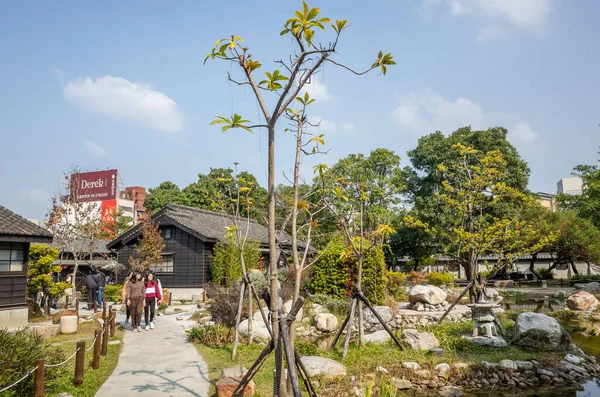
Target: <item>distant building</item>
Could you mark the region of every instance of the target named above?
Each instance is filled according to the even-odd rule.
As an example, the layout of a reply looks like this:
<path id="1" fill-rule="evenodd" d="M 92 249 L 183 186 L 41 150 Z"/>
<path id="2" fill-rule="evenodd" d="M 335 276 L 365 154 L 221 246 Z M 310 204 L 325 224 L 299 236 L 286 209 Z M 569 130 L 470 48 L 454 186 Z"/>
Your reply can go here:
<path id="1" fill-rule="evenodd" d="M 556 211 L 555 195 L 554 195 L 547 193 L 541 192 L 537 192 L 536 195 L 538 199 L 539 204 L 543 207 L 548 209 L 552 211 Z"/>
<path id="2" fill-rule="evenodd" d="M 26 302 L 27 276 L 27 265 L 30 243 L 52 243 L 53 235 L 48 231 L 23 218 L 4 207 L 0 205 L 0 329 L 16 329 L 26 327 L 28 320 L 28 308 Z"/>
<path id="3" fill-rule="evenodd" d="M 134 224 L 136 224 L 144 218 L 146 213 L 146 208 L 144 207 L 144 203 L 147 195 L 145 187 L 137 186 L 132 186 L 130 187 L 126 187 L 120 194 L 121 199 L 129 200 L 133 202 L 134 220 Z"/>
<path id="4" fill-rule="evenodd" d="M 581 178 L 577 177 L 573 177 L 569 178 L 562 178 L 557 184 L 557 193 L 560 194 L 562 193 L 572 195 L 581 195 L 583 192 L 583 182 Z"/>

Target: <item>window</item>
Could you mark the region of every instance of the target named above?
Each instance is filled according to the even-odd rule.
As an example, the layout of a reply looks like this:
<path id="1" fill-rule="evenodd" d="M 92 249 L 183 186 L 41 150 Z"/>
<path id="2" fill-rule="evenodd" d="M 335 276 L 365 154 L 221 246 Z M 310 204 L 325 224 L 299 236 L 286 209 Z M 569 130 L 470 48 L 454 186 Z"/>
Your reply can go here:
<path id="1" fill-rule="evenodd" d="M 161 231 L 163 231 L 163 239 L 172 239 L 172 228 L 168 227 L 169 228 L 165 228 Z"/>
<path id="2" fill-rule="evenodd" d="M 0 243 L 0 272 L 20 272 L 25 270 L 25 244 L 21 243 Z"/>
<path id="3" fill-rule="evenodd" d="M 172 254 L 163 254 L 161 263 L 156 265 L 151 265 L 150 268 L 153 271 L 157 273 L 172 273 L 173 271 L 173 259 L 174 255 Z"/>

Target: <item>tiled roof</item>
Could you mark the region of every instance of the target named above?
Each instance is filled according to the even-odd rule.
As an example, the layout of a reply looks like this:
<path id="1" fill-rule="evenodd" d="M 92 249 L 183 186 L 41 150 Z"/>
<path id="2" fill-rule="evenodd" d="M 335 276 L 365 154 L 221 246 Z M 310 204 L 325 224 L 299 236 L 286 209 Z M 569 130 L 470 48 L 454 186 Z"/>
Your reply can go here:
<path id="1" fill-rule="evenodd" d="M 52 239 L 52 233 L 41 227 L 0 205 L 0 236 L 19 236 L 37 238 L 41 237 L 44 238 Z"/>
<path id="2" fill-rule="evenodd" d="M 233 226 L 233 220 L 228 216 L 221 213 L 206 210 L 177 204 L 168 204 L 152 216 L 154 220 L 158 220 L 160 224 L 161 219 L 166 218 L 186 228 L 202 239 L 210 241 L 222 241 L 227 228 Z M 245 219 L 238 225 L 243 234 L 248 227 L 248 239 L 261 242 L 261 245 L 268 245 L 268 228 L 251 219 L 247 224 Z M 138 224 L 108 244 L 109 249 L 116 245 L 119 241 L 128 240 L 139 233 L 140 225 Z M 291 243 L 291 237 L 284 233 L 279 243 L 283 246 L 289 247 Z M 299 247 L 305 247 L 304 243 L 298 242 Z"/>

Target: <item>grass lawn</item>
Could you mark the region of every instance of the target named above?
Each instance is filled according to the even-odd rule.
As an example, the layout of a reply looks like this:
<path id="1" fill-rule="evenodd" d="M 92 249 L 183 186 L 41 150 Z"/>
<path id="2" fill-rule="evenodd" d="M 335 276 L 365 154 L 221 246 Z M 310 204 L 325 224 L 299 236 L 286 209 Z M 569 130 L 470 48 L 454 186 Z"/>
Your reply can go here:
<path id="1" fill-rule="evenodd" d="M 335 350 L 318 349 L 314 344 L 298 341 L 295 345 L 301 356 L 315 355 L 330 358 L 346 365 L 348 376 L 354 376 L 361 381 L 368 382 L 372 380 L 379 365 L 390 371 L 388 376 L 401 377 L 410 373 L 400 365 L 404 361 L 414 361 L 426 368 L 433 368 L 440 363 L 452 364 L 457 362 L 476 363 L 483 361 L 498 362 L 503 359 L 518 360 L 526 360 L 535 359 L 539 361 L 558 362 L 564 354 L 556 353 L 543 353 L 510 345 L 505 348 L 476 347 L 463 340 L 460 336 L 472 332 L 473 323 L 468 321 L 458 323 L 446 322 L 442 325 L 433 327 L 427 330 L 434 333 L 444 349 L 443 356 L 438 356 L 426 352 L 407 349 L 402 351 L 391 342 L 380 344 L 370 344 L 360 347 L 355 344 L 350 345 L 346 358 L 342 360 L 341 355 L 343 339 L 338 344 Z M 213 348 L 196 342 L 195 345 L 208 364 L 210 381 L 212 385 L 211 393 L 215 393 L 214 384 L 220 377 L 221 369 L 241 364 L 249 368 L 264 347 L 255 345 L 240 345 L 237 360 L 231 360 L 231 345 L 229 344 L 222 348 Z M 254 379 L 258 396 L 272 395 L 272 385 L 274 362 L 272 355 L 263 365 Z M 501 317 L 501 321 L 508 334 L 512 335 L 514 331 L 514 322 L 506 315 Z M 326 395 L 336 395 L 344 387 L 343 382 L 338 382 L 334 393 L 322 393 Z M 321 381 L 321 388 L 331 386 L 330 382 Z"/>
<path id="2" fill-rule="evenodd" d="M 93 348 L 86 352 L 85 370 L 84 375 L 84 383 L 79 388 L 73 385 L 75 362 L 75 357 L 65 364 L 66 371 L 58 381 L 56 386 L 51 390 L 47 390 L 49 396 L 53 396 L 62 392 L 66 392 L 71 394 L 76 397 L 87 397 L 94 396 L 103 383 L 106 381 L 116 367 L 122 346 L 122 344 L 116 345 L 108 345 L 108 352 L 106 356 L 101 356 L 99 369 L 95 370 L 91 368 L 93 357 Z M 76 340 L 85 340 L 86 344 L 86 350 L 92 346 L 94 335 L 94 330 L 99 329 L 99 323 L 95 321 L 91 321 L 79 324 L 79 328 L 76 334 L 59 335 L 55 337 L 47 339 L 47 343 L 61 343 L 57 346 L 62 349 L 66 357 L 70 356 L 76 351 Z M 115 336 L 108 341 L 118 340 L 122 341 L 124 331 L 121 326 L 117 326 Z"/>

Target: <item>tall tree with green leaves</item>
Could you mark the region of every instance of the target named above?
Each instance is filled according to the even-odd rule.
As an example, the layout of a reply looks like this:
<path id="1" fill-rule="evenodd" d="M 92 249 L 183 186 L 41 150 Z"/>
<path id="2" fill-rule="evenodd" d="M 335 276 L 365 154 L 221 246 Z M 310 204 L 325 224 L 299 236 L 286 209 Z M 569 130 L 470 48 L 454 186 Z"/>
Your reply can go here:
<path id="1" fill-rule="evenodd" d="M 28 276 L 27 289 L 28 295 L 34 295 L 40 292 L 44 292 L 45 307 L 49 312 L 49 298 L 57 298 L 64 293 L 65 289 L 70 287 L 70 284 L 62 282 L 53 282 L 53 273 L 57 273 L 61 271 L 61 267 L 53 265 L 60 253 L 58 249 L 41 244 L 31 244 L 29 251 Z"/>
<path id="2" fill-rule="evenodd" d="M 286 21 L 280 35 L 289 35 L 296 46 L 289 55 L 276 62 L 281 68 L 266 72 L 263 79 L 257 76 L 258 72 L 262 65 L 253 55 L 240 36 L 234 35 L 218 40 L 206 59 L 218 59 L 239 67 L 244 77 L 237 79 L 228 74 L 229 79 L 234 85 L 249 86 L 257 101 L 264 120 L 253 123 L 237 114 L 217 117 L 211 124 L 222 124 L 222 132 L 234 128 L 241 128 L 250 132 L 257 128 L 267 129 L 268 141 L 268 181 L 267 185 L 268 197 L 268 212 L 270 289 L 273 329 L 275 340 L 279 341 L 279 298 L 277 274 L 277 261 L 279 256 L 276 230 L 275 207 L 275 141 L 278 122 L 291 106 L 302 90 L 314 75 L 324 64 L 329 63 L 356 74 L 364 74 L 372 70 L 379 69 L 385 75 L 388 66 L 395 64 L 392 55 L 379 52 L 373 64 L 364 71 L 357 72 L 334 59 L 341 34 L 349 27 L 347 20 L 339 20 L 328 26 L 330 19 L 320 16 L 320 8 L 311 8 L 303 1 L 302 8 Z M 276 361 L 277 374 L 275 381 L 279 383 L 280 396 L 286 395 L 285 381 L 281 375 L 283 366 L 280 344 L 276 350 L 278 357 Z M 330 44 L 322 44 L 317 41 L 316 34 L 318 30 L 325 31 L 330 29 L 331 35 L 327 40 Z M 294 365 L 288 367 L 295 395 L 299 391 Z M 273 100 L 274 106 L 267 106 Z"/>
<path id="3" fill-rule="evenodd" d="M 176 204 L 189 205 L 189 201 L 187 199 L 182 193 L 179 187 L 171 181 L 166 181 L 161 183 L 158 187 L 149 189 L 149 192 L 144 202 L 145 208 L 150 211 L 155 212 L 159 210 L 166 205 L 170 203 Z"/>

